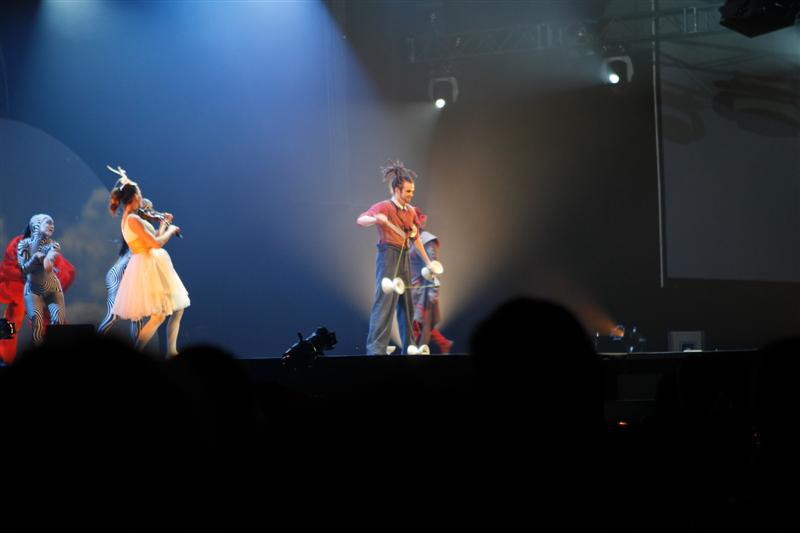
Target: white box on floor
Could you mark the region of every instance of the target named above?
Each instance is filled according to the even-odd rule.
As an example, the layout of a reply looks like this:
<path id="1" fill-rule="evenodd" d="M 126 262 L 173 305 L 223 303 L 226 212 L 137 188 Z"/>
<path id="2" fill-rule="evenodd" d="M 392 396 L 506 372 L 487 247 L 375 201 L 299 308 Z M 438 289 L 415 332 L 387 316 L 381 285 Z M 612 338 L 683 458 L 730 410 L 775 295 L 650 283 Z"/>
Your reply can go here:
<path id="1" fill-rule="evenodd" d="M 668 334 L 668 350 L 674 352 L 681 352 L 693 350 L 704 350 L 704 331 L 670 331 Z"/>

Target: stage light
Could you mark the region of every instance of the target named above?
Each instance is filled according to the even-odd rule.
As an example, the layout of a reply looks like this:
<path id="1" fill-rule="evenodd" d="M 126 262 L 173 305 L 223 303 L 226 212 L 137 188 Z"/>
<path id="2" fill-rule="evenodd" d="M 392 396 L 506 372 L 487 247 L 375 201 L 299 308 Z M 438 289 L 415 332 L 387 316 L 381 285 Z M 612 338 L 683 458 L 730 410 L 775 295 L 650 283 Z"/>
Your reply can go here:
<path id="1" fill-rule="evenodd" d="M 318 327 L 311 335 L 303 340 L 302 334 L 298 332 L 298 341 L 287 350 L 282 357 L 282 363 L 295 369 L 302 367 L 310 367 L 318 357 L 324 356 L 324 351 L 332 349 L 336 345 L 337 341 L 335 333 L 330 331 L 324 327 Z"/>
<path id="2" fill-rule="evenodd" d="M 641 352 L 646 349 L 646 338 L 640 333 L 636 325 L 628 330 L 621 324 L 617 324 L 611 328 L 607 336 L 602 335 L 598 332 L 595 333 L 595 350 L 599 353 L 628 353 Z"/>
<path id="3" fill-rule="evenodd" d="M 452 76 L 446 76 L 429 79 L 428 92 L 430 101 L 434 103 L 437 108 L 442 109 L 449 103 L 454 103 L 458 100 L 459 92 L 458 84 L 456 78 Z"/>
<path id="4" fill-rule="evenodd" d="M 719 7 L 720 17 L 720 25 L 731 29 L 748 37 L 753 37 L 795 25 L 800 13 L 800 3 L 795 0 L 786 1 L 764 0 L 726 0 L 723 6 Z"/>
<path id="5" fill-rule="evenodd" d="M 629 56 L 625 55 L 618 55 L 606 58 L 603 64 L 603 76 L 606 81 L 611 84 L 628 83 L 632 81 L 634 71 L 632 62 Z"/>
<path id="6" fill-rule="evenodd" d="M 6 319 L 0 319 L 0 339 L 11 339 L 16 332 L 15 325 L 13 322 L 10 322 Z"/>

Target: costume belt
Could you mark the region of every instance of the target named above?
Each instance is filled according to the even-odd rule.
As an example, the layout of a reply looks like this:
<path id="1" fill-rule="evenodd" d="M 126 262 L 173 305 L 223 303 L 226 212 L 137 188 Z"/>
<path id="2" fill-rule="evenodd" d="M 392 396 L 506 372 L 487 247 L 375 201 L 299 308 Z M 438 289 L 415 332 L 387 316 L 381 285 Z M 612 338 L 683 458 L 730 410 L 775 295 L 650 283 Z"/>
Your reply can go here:
<path id="1" fill-rule="evenodd" d="M 132 254 L 137 254 L 144 253 L 148 252 L 151 248 L 145 243 L 140 239 L 136 239 L 128 244 Z"/>

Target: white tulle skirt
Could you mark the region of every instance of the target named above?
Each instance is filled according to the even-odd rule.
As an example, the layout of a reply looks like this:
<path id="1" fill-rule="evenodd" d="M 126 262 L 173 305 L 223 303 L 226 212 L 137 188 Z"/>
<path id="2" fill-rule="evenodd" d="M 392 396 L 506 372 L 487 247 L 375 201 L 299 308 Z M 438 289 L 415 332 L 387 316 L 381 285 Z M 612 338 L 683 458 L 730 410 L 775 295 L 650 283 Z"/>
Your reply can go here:
<path id="1" fill-rule="evenodd" d="M 115 315 L 125 319 L 136 320 L 156 314 L 171 315 L 174 311 L 186 308 L 190 305 L 190 300 L 186 289 L 173 267 L 169 254 L 163 249 L 151 249 L 146 252 L 133 254 L 125 270 L 118 289 L 112 310 Z"/>

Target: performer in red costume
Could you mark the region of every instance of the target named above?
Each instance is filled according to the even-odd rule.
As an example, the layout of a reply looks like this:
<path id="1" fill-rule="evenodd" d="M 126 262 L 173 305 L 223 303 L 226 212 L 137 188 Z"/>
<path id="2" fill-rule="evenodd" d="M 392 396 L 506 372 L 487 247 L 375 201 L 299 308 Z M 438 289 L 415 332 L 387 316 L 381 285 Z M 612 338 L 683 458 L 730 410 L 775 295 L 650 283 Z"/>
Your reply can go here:
<path id="1" fill-rule="evenodd" d="M 436 277 L 429 281 L 423 275 L 424 260 L 416 248 L 411 248 L 410 255 L 412 282 L 411 293 L 414 307 L 412 327 L 414 344 L 419 347 L 428 346 L 431 340 L 439 346 L 441 354 L 450 354 L 453 342 L 445 337 L 436 326 L 441 318 L 439 299 L 439 283 Z M 439 238 L 426 230 L 427 216 L 415 207 L 420 225 L 420 233 L 419 237 L 430 261 L 438 261 L 440 256 L 440 245 Z"/>
<path id="2" fill-rule="evenodd" d="M 22 320 L 25 314 L 25 306 L 23 294 L 25 281 L 17 260 L 17 246 L 24 236 L 22 234 L 13 238 L 6 248 L 4 256 L 0 264 L 0 303 L 6 304 L 3 318 L 13 323 L 18 331 L 22 324 Z M 62 288 L 65 292 L 75 279 L 75 268 L 60 253 L 55 260 L 56 275 L 61 283 Z M 10 339 L 0 340 L 0 358 L 6 364 L 12 363 L 16 356 L 17 350 L 17 341 L 16 335 Z"/>

